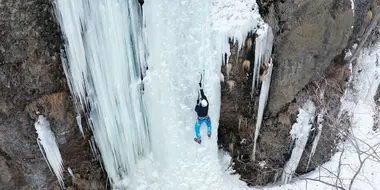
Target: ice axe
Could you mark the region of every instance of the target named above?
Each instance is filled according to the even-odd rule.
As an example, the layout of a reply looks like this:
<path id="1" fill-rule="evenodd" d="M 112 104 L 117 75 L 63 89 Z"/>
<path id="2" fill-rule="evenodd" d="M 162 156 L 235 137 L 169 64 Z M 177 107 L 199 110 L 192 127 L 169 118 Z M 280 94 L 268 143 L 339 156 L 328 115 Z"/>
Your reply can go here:
<path id="1" fill-rule="evenodd" d="M 199 83 L 200 89 L 202 89 L 202 85 L 203 75 L 205 74 L 201 73 L 200 72 L 201 77 Z M 198 91 L 198 101 L 200 99 L 200 91 Z M 204 70 L 203 71 L 204 73 Z M 200 102 L 198 102 L 198 103 L 199 103 Z"/>
<path id="2" fill-rule="evenodd" d="M 200 74 L 201 78 L 200 76 L 199 86 L 202 87 L 202 83 L 203 75 L 204 74 L 200 73 L 201 75 Z"/>
<path id="3" fill-rule="evenodd" d="M 202 71 L 204 72 L 199 74 L 201 74 L 200 83 L 199 81 L 199 85 L 202 89 L 203 80 L 203 77 L 205 70 Z"/>

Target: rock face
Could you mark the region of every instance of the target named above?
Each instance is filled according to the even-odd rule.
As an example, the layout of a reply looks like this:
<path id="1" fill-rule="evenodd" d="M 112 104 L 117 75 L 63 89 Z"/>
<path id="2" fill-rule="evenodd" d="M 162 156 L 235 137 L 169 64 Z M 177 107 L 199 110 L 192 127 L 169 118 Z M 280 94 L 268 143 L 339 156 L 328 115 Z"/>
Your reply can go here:
<path id="1" fill-rule="evenodd" d="M 37 145 L 37 136 L 34 124 L 38 112 L 46 117 L 50 121 L 52 130 L 55 133 L 64 163 L 64 179 L 67 186 L 75 185 L 77 189 L 101 189 L 105 186 L 102 182 L 104 176 L 97 161 L 93 160 L 88 141 L 89 134 L 87 130 L 84 139 L 80 134 L 75 119 L 75 113 L 70 98 L 65 78 L 61 64 L 59 52 L 62 44 L 61 35 L 53 16 L 52 2 L 48 0 L 27 1 L 11 0 L 2 0 L 0 4 L 0 114 L 0 189 L 52 189 L 59 186 L 55 176 L 49 169 Z M 72 169 L 73 173 L 77 176 L 76 181 L 81 180 L 88 186 L 75 184 L 67 171 L 68 166 Z"/>
<path id="2" fill-rule="evenodd" d="M 280 30 L 276 38 L 274 54 L 275 63 L 274 67 L 273 79 L 268 106 L 268 111 L 273 115 L 277 114 L 283 106 L 293 100 L 296 94 L 310 82 L 324 75 L 324 71 L 330 64 L 334 57 L 340 54 L 346 46 L 349 39 L 352 33 L 352 27 L 354 23 L 354 18 L 350 0 L 298 1 L 294 0 L 277 3 L 278 12 L 277 13 Z"/>
<path id="3" fill-rule="evenodd" d="M 229 151 L 233 155 L 243 155 L 243 149 L 249 154 L 250 150 L 240 147 L 240 143 L 243 139 L 248 140 L 247 145 L 251 141 L 254 129 L 253 126 L 256 117 L 252 117 L 254 113 L 254 109 L 257 109 L 258 105 L 257 99 L 252 99 L 251 95 L 252 77 L 253 79 L 252 67 L 254 59 L 254 51 L 252 42 L 254 42 L 254 36 L 250 35 L 247 39 L 246 44 L 238 53 L 238 48 L 237 44 L 233 44 L 230 41 L 231 49 L 231 54 L 227 64 L 222 67 L 222 72 L 225 77 L 225 81 L 221 83 L 221 91 L 222 95 L 221 100 L 221 108 L 219 125 L 218 130 L 218 144 Z M 237 151 L 235 151 L 235 146 L 238 146 Z"/>
<path id="4" fill-rule="evenodd" d="M 355 41 L 356 39 L 361 37 L 364 33 L 366 25 L 368 25 L 370 21 L 375 14 L 375 9 L 376 5 L 380 4 L 380 0 L 364 0 L 366 1 L 355 0 L 355 21 L 353 31 L 353 37 L 350 41 Z"/>
<path id="5" fill-rule="evenodd" d="M 316 117 L 313 125 L 313 129 L 310 135 L 296 173 L 301 174 L 309 171 L 330 159 L 336 149 L 336 143 L 344 137 L 342 133 L 349 125 L 344 122 L 344 118 L 336 120 L 340 109 L 340 98 L 343 94 L 346 82 L 350 72 L 343 60 L 345 49 L 351 47 L 361 36 L 357 33 L 367 26 L 364 21 L 368 11 L 371 7 L 372 0 L 359 1 L 354 16 L 350 0 L 341 0 L 299 1 L 295 0 L 277 1 L 263 0 L 260 5 L 262 14 L 265 20 L 273 29 L 275 33 L 275 40 L 273 54 L 274 67 L 271 86 L 267 108 L 257 144 L 257 149 L 255 162 L 250 159 L 252 152 L 254 131 L 259 92 L 255 90 L 253 99 L 250 95 L 252 78 L 250 71 L 246 71 L 244 62 L 247 60 L 252 62 L 254 57 L 253 50 L 247 44 L 255 45 L 247 42 L 238 54 L 237 44 L 231 44 L 231 56 L 229 62 L 221 69 L 224 75 L 229 77 L 222 85 L 222 99 L 221 112 L 218 136 L 220 146 L 231 153 L 234 168 L 249 185 L 263 185 L 277 181 L 281 175 L 285 164 L 289 159 L 294 145 L 290 137 L 289 133 L 296 120 L 299 108 L 308 100 L 313 101 L 316 106 L 316 113 L 323 115 L 321 138 L 315 152 L 309 164 L 309 155 L 311 154 L 312 144 L 318 132 L 318 123 Z M 248 36 L 254 42 L 255 35 Z"/>

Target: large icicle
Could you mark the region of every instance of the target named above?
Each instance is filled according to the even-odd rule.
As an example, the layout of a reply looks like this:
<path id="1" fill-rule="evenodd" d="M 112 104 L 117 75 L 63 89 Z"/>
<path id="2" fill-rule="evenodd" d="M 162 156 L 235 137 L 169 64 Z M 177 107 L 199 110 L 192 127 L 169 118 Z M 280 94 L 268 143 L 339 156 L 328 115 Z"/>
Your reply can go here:
<path id="1" fill-rule="evenodd" d="M 318 131 L 316 136 L 313 141 L 312 147 L 309 157 L 306 169 L 307 170 L 309 166 L 311 159 L 315 153 L 317 147 L 321 136 L 323 126 L 322 122 L 324 121 L 323 117 L 325 112 L 323 110 L 321 114 L 320 112 L 317 117 Z"/>
<path id="2" fill-rule="evenodd" d="M 149 150 L 149 132 L 144 112 L 144 105 L 142 101 L 140 87 L 140 76 L 145 67 L 144 45 L 142 35 L 142 25 L 141 8 L 137 1 L 111 0 L 55 0 L 55 7 L 58 20 L 66 40 L 65 48 L 67 59 L 64 63 L 65 72 L 72 92 L 81 104 L 83 109 L 89 110 L 89 117 L 96 143 L 101 153 L 103 162 L 111 183 L 121 180 L 135 170 L 137 159 Z"/>
<path id="3" fill-rule="evenodd" d="M 273 43 L 273 35 L 272 30 L 270 26 L 266 24 L 264 24 L 262 29 L 257 30 L 258 37 L 256 39 L 255 53 L 254 68 L 253 67 L 254 72 L 252 82 L 252 97 L 253 97 L 256 83 L 258 84 L 260 76 L 259 76 L 261 64 L 267 69 L 263 71 L 263 75 L 261 76 L 262 84 L 259 99 L 259 107 L 257 113 L 257 117 L 254 138 L 254 145 L 252 155 L 250 159 L 255 160 L 256 147 L 257 139 L 259 135 L 261 125 L 266 104 L 268 97 L 271 80 L 273 65 L 271 58 L 272 49 Z"/>
<path id="4" fill-rule="evenodd" d="M 313 120 L 314 122 L 315 113 L 316 109 L 314 103 L 309 100 L 303 105 L 303 107 L 299 109 L 299 113 L 297 117 L 297 123 L 293 124 L 292 129 L 290 132 L 293 142 L 295 139 L 295 145 L 292 152 L 291 157 L 285 165 L 284 170 L 282 176 L 282 183 L 288 183 L 292 179 L 293 175 L 297 168 L 308 139 L 312 125 Z"/>
<path id="5" fill-rule="evenodd" d="M 53 133 L 50 128 L 50 124 L 48 120 L 43 116 L 39 115 L 38 119 L 34 124 L 36 131 L 38 135 L 37 143 L 38 143 L 40 150 L 44 158 L 50 169 L 56 176 L 60 185 L 63 189 L 64 186 L 63 177 L 63 167 L 62 165 L 63 161 L 57 144 L 56 139 Z"/>
<path id="6" fill-rule="evenodd" d="M 272 59 L 270 59 L 270 61 L 268 65 L 267 64 L 267 69 L 264 74 L 260 93 L 259 102 L 259 106 L 257 114 L 257 119 L 255 131 L 254 140 L 254 144 L 252 156 L 252 160 L 255 160 L 256 147 L 257 139 L 259 135 L 260 130 L 263 117 L 264 110 L 267 102 L 270 86 L 273 67 Z"/>
<path id="7" fill-rule="evenodd" d="M 262 25 L 262 28 L 258 29 L 257 32 L 258 36 L 255 40 L 255 54 L 254 65 L 253 69 L 254 69 L 253 75 L 252 86 L 252 96 L 253 98 L 255 88 L 258 83 L 259 83 L 259 79 L 260 67 L 262 63 L 268 63 L 272 53 L 273 41 L 274 36 L 273 35 L 272 28 L 266 23 Z"/>

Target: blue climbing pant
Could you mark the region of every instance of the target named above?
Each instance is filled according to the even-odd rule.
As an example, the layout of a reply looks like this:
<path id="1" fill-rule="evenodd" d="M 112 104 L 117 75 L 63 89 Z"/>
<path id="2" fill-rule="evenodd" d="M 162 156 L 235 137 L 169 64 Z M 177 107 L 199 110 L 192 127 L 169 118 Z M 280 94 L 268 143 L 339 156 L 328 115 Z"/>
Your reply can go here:
<path id="1" fill-rule="evenodd" d="M 207 133 L 210 134 L 211 134 L 211 122 L 209 117 L 205 117 L 207 118 L 198 119 L 196 123 L 195 124 L 195 132 L 196 136 L 199 140 L 201 139 L 200 132 L 201 125 L 204 123 L 206 123 L 207 127 Z"/>

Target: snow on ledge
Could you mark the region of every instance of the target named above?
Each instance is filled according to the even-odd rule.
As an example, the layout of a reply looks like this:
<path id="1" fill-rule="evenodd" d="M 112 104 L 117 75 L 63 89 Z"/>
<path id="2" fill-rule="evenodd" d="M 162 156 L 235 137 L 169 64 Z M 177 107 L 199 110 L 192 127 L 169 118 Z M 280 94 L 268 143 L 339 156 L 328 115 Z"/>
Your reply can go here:
<path id="1" fill-rule="evenodd" d="M 245 39 L 250 31 L 255 31 L 259 25 L 265 24 L 261 17 L 259 13 L 259 8 L 255 1 L 251 0 L 212 0 L 211 19 L 211 26 L 217 37 L 216 41 L 220 40 L 222 47 L 221 51 L 227 53 L 230 51 L 229 48 L 228 39 L 231 38 L 238 43 L 240 48 L 244 43 Z"/>
<path id="2" fill-rule="evenodd" d="M 54 134 L 51 130 L 49 121 L 43 116 L 39 115 L 37 120 L 34 125 L 35 126 L 36 132 L 38 135 L 37 142 L 39 146 L 41 152 L 49 168 L 56 176 L 61 187 L 64 187 L 63 176 L 63 168 L 62 164 L 63 162 Z"/>

